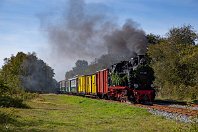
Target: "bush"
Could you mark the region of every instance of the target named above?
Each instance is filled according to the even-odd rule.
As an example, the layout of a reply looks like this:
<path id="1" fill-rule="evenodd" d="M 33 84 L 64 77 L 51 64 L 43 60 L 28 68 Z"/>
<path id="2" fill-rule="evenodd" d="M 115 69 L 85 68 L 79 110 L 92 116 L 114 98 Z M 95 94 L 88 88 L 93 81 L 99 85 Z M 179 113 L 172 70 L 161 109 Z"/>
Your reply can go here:
<path id="1" fill-rule="evenodd" d="M 24 104 L 22 99 L 16 97 L 14 98 L 15 97 L 5 96 L 1 96 L 0 99 L 0 107 L 9 107 L 24 108 L 30 108 L 25 104 Z"/>
<path id="2" fill-rule="evenodd" d="M 24 92 L 22 96 L 23 100 L 29 100 L 39 97 L 39 94 L 37 93 L 33 93 L 25 92 L 25 94 Z"/>
<path id="3" fill-rule="evenodd" d="M 13 122 L 14 121 L 13 117 L 13 113 L 11 112 L 7 113 L 0 111 L 0 124 L 6 124 L 10 122 Z"/>

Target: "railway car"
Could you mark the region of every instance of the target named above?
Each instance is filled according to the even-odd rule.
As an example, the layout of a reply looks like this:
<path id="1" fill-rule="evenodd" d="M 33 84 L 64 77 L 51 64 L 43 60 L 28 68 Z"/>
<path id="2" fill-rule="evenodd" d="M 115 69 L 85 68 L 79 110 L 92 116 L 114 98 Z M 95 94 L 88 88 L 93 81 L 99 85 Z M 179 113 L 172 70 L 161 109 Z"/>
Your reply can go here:
<path id="1" fill-rule="evenodd" d="M 69 85 L 69 81 L 66 81 L 66 93 L 69 93 L 71 91 Z"/>
<path id="2" fill-rule="evenodd" d="M 97 82 L 96 78 L 96 74 L 92 74 L 94 75 L 91 75 L 91 86 L 92 84 L 91 89 L 91 94 L 94 96 L 98 95 L 97 94 L 97 87 L 96 80 Z"/>
<path id="3" fill-rule="evenodd" d="M 58 92 L 61 93 L 66 93 L 67 89 L 66 84 L 66 80 L 62 80 L 60 81 L 59 82 L 59 88 Z"/>
<path id="4" fill-rule="evenodd" d="M 86 89 L 86 76 L 84 75 L 80 76 L 78 76 L 78 94 L 81 95 L 85 95 Z"/>
<path id="5" fill-rule="evenodd" d="M 69 82 L 70 81 L 62 80 L 60 81 L 59 82 L 59 88 L 58 92 L 61 93 L 70 93 L 71 89 L 70 91 Z"/>
<path id="6" fill-rule="evenodd" d="M 78 79 L 79 78 L 76 77 L 68 79 L 69 83 L 69 88 L 68 92 L 72 94 L 77 94 L 78 92 Z"/>
<path id="7" fill-rule="evenodd" d="M 91 75 L 87 75 L 86 78 L 86 83 L 85 81 L 86 85 L 85 94 L 87 95 L 91 95 L 92 89 L 92 80 Z"/>
<path id="8" fill-rule="evenodd" d="M 96 83 L 97 91 L 97 95 L 99 98 L 103 98 L 107 96 L 108 94 L 108 69 L 104 69 L 104 70 L 99 71 L 96 73 L 96 77 L 97 85 Z"/>

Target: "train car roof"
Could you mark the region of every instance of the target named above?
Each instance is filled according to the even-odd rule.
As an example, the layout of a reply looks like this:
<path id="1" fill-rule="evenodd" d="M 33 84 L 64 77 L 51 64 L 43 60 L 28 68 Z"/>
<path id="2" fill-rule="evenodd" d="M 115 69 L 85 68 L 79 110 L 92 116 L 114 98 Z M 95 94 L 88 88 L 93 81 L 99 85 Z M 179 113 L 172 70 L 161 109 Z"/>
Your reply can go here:
<path id="1" fill-rule="evenodd" d="M 76 77 L 72 77 L 74 78 L 70 78 L 67 80 L 73 80 L 78 78 Z"/>
<path id="2" fill-rule="evenodd" d="M 67 80 L 61 80 L 58 82 L 62 82 Z"/>

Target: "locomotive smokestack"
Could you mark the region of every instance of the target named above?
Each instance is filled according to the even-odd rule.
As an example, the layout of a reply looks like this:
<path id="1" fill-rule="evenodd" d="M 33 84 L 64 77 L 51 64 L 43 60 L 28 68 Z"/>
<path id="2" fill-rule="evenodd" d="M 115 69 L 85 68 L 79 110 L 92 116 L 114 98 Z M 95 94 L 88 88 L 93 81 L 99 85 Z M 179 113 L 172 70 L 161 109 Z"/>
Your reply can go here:
<path id="1" fill-rule="evenodd" d="M 141 64 L 145 62 L 145 55 L 138 55 L 138 63 Z"/>

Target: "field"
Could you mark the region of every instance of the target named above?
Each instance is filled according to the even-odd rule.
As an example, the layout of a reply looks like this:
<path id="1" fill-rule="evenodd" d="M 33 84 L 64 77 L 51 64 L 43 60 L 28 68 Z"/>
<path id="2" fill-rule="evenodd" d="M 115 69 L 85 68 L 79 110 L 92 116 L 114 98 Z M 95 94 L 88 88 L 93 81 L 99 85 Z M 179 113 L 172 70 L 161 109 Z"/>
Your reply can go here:
<path id="1" fill-rule="evenodd" d="M 181 123 L 170 120 L 165 119 L 162 117 L 152 115 L 144 109 L 130 106 L 126 104 L 122 104 L 117 102 L 110 102 L 99 100 L 74 96 L 62 95 L 41 95 L 39 97 L 25 103 L 31 108 L 24 109 L 8 108 L 0 108 L 0 131 L 43 131 L 58 131 L 62 132 L 69 131 L 103 131 L 107 132 L 112 131 L 127 131 L 131 132 L 135 131 L 139 132 L 152 131 L 166 132 L 177 131 L 195 131 L 198 129 L 193 126 L 195 125 Z"/>

